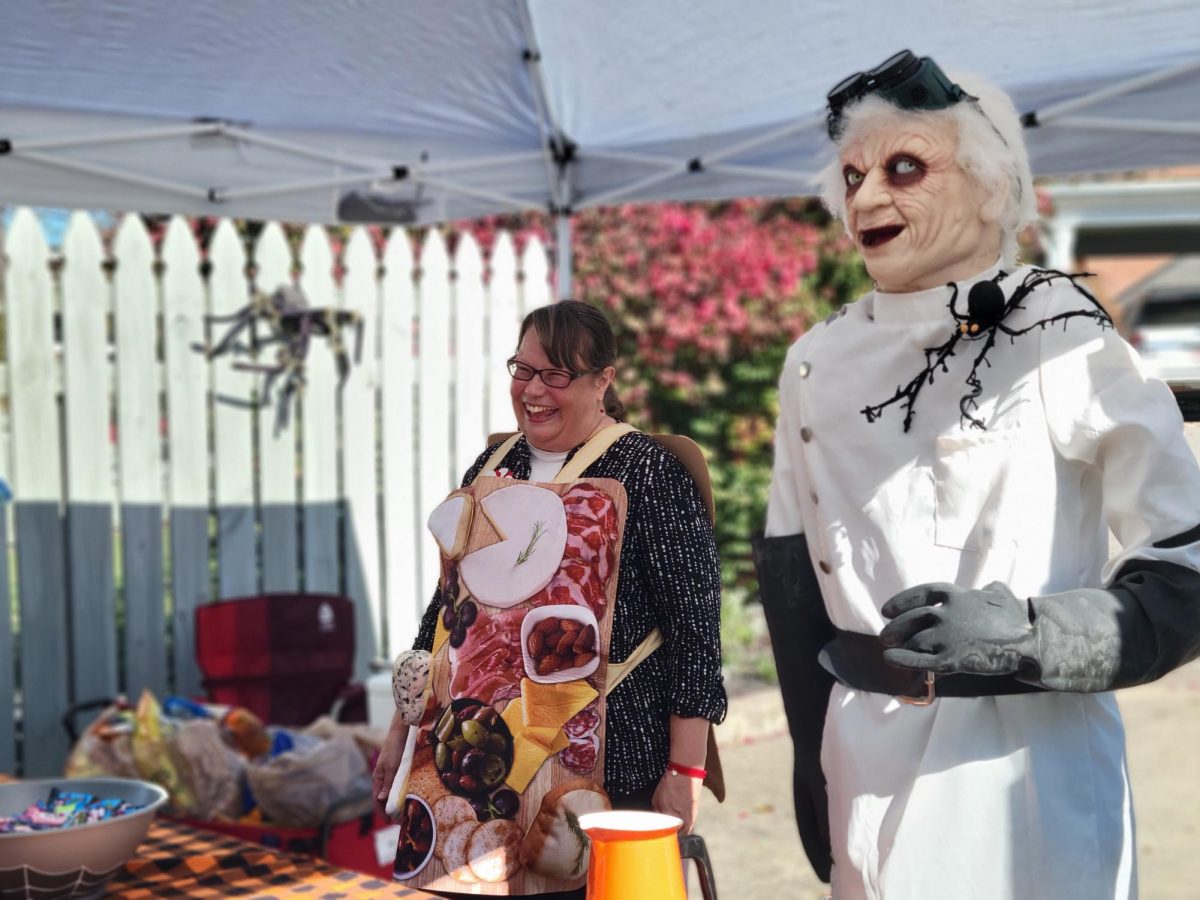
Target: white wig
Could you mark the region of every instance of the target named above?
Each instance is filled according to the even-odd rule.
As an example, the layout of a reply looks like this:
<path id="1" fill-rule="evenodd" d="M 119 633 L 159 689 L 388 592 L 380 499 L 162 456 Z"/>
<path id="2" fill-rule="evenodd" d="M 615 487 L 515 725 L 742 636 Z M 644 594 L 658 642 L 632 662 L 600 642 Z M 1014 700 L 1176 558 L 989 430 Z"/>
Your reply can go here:
<path id="1" fill-rule="evenodd" d="M 1006 93 L 977 76 L 951 73 L 950 78 L 977 100 L 960 102 L 946 109 L 930 111 L 901 109 L 876 95 L 870 95 L 845 110 L 843 131 L 835 143 L 835 150 L 863 134 L 882 129 L 894 130 L 911 120 L 951 122 L 955 123 L 958 139 L 956 155 L 958 163 L 977 183 L 996 206 L 994 218 L 1000 227 L 1002 259 L 1007 266 L 1015 265 L 1018 251 L 1017 234 L 1037 218 L 1036 196 L 1020 119 L 1012 102 Z M 836 159 L 818 175 L 822 201 L 829 211 L 845 223 L 845 187 L 840 160 Z"/>

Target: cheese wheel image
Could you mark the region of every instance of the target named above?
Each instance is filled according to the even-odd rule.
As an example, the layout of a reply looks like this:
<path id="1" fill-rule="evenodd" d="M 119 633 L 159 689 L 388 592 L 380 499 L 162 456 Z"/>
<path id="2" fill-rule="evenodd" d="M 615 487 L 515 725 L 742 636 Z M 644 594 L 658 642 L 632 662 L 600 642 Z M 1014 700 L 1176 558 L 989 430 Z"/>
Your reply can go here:
<path id="1" fill-rule="evenodd" d="M 558 786 L 544 796 L 539 812 L 524 839 L 520 849 L 520 859 L 531 871 L 548 878 L 560 880 L 575 880 L 583 877 L 587 870 L 590 845 L 574 820 L 587 813 L 611 810 L 611 803 L 605 791 L 595 782 L 585 779 L 576 779 Z"/>
<path id="2" fill-rule="evenodd" d="M 460 558 L 465 550 L 467 542 L 474 511 L 474 500 L 469 494 L 455 494 L 438 505 L 430 515 L 427 525 L 443 555 L 452 560 Z"/>
<path id="3" fill-rule="evenodd" d="M 500 542 L 468 554 L 462 558 L 459 570 L 461 580 L 477 600 L 495 607 L 508 608 L 528 599 L 546 586 L 556 573 L 562 560 L 567 538 L 566 516 L 561 496 L 547 489 L 522 482 L 496 490 L 479 503 L 486 516 L 503 538 Z"/>

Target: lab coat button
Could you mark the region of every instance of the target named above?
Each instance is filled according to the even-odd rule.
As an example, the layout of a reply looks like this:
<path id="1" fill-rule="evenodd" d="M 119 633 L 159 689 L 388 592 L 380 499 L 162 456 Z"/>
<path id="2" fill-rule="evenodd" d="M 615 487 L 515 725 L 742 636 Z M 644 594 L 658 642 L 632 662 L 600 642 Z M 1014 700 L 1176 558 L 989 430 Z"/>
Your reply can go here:
<path id="1" fill-rule="evenodd" d="M 819 505 L 819 500 L 818 496 L 815 491 L 810 492 L 810 496 L 811 502 L 815 505 Z"/>
<path id="2" fill-rule="evenodd" d="M 799 373 L 801 378 L 806 378 L 809 376 L 811 369 L 811 365 L 806 361 L 804 361 L 799 364 Z"/>
<path id="3" fill-rule="evenodd" d="M 823 573 L 827 575 L 831 573 L 832 569 L 829 563 L 825 560 L 821 560 L 818 564 L 820 569 Z"/>
<path id="4" fill-rule="evenodd" d="M 802 427 L 800 430 L 800 436 L 802 441 L 806 443 L 810 442 L 812 438 L 812 431 L 807 427 Z"/>

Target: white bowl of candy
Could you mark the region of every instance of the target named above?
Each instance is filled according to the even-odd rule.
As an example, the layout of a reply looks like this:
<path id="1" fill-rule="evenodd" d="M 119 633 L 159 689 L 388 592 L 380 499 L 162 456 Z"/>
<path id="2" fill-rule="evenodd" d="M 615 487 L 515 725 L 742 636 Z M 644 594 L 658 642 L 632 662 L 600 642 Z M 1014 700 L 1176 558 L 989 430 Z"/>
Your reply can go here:
<path id="1" fill-rule="evenodd" d="M 167 801 L 167 793 L 158 785 L 143 781 L 113 778 L 53 778 L 0 784 L 0 896 L 36 898 L 85 898 L 99 895 L 107 882 L 135 852 L 145 836 L 156 810 Z"/>

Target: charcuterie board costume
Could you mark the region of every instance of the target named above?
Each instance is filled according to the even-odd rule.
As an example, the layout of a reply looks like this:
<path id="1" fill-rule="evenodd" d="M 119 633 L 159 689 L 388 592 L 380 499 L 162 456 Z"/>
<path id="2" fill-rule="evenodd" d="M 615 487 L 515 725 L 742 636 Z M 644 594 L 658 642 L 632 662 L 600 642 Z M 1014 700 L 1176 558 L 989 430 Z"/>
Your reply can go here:
<path id="1" fill-rule="evenodd" d="M 452 492 L 430 517 L 429 526 L 441 552 L 443 610 L 434 641 L 419 728 L 413 729 L 402 826 L 412 832 L 411 814 L 430 823 L 432 849 L 423 859 L 413 853 L 409 871 L 397 868 L 396 877 L 415 887 L 486 895 L 533 894 L 578 888 L 586 878 L 587 843 L 574 825 L 578 815 L 610 807 L 603 785 L 606 693 L 629 666 L 609 666 L 608 660 L 626 508 L 626 489 L 615 479 L 577 477 L 614 441 L 632 428 L 614 424 L 596 434 L 550 483 L 521 481 L 497 473 L 497 467 L 520 434 L 503 443 L 469 486 Z"/>

